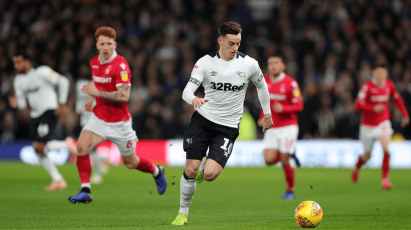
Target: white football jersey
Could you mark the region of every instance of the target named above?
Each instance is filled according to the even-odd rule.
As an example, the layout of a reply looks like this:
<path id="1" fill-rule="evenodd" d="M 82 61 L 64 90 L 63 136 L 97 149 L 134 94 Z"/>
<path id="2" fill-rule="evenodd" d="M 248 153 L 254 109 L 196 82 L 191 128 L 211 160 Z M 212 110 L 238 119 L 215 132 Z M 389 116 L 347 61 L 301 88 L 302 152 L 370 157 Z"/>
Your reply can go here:
<path id="1" fill-rule="evenodd" d="M 69 84 L 68 79 L 54 71 L 49 66 L 41 66 L 36 69 L 31 68 L 27 74 L 19 74 L 14 77 L 14 89 L 17 97 L 19 110 L 27 107 L 26 98 L 31 110 L 30 114 L 31 118 L 38 118 L 45 112 L 48 110 L 53 110 L 57 109 L 59 104 L 65 104 L 67 101 Z M 59 88 L 59 93 L 58 98 L 55 88 L 57 85 Z"/>
<path id="2" fill-rule="evenodd" d="M 80 114 L 80 124 L 83 128 L 84 127 L 90 118 L 93 113 L 85 110 L 85 104 L 90 97 L 90 95 L 86 94 L 81 91 L 82 87 L 89 82 L 92 82 L 85 79 L 80 79 L 82 80 L 78 80 L 76 86 L 76 101 L 75 110 L 77 114 Z M 96 102 L 94 100 L 93 106 L 94 106 Z"/>
<path id="3" fill-rule="evenodd" d="M 265 88 L 268 100 L 268 90 L 262 73 L 256 60 L 239 52 L 232 60 L 226 61 L 220 58 L 218 52 L 206 55 L 197 61 L 193 69 L 189 82 L 199 86 L 202 84 L 205 90 L 205 94 L 204 99 L 210 100 L 197 109 L 198 113 L 207 119 L 215 123 L 226 126 L 238 128 L 240 122 L 243 114 L 244 101 L 249 81 L 251 81 L 259 88 Z M 189 98 L 186 97 L 185 100 L 191 104 L 191 100 L 195 97 Z M 269 103 L 267 108 L 262 107 L 264 111 L 269 111 Z"/>

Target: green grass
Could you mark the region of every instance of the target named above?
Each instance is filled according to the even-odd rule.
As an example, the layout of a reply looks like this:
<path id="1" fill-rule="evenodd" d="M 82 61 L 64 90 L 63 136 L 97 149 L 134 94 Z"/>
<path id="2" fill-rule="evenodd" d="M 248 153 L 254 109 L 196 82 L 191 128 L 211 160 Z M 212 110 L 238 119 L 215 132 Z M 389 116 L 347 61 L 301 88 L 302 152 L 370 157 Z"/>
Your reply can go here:
<path id="1" fill-rule="evenodd" d="M 411 170 L 391 170 L 391 179 L 395 188 L 389 192 L 380 189 L 380 171 L 368 169 L 361 170 L 359 183 L 355 185 L 350 182 L 349 175 L 350 171 L 346 169 L 296 169 L 296 191 L 297 199 L 292 201 L 284 201 L 280 199 L 285 191 L 285 184 L 282 170 L 278 168 L 226 168 L 217 180 L 210 183 L 206 182 L 198 184 L 189 215 L 188 226 L 170 226 L 176 216 L 179 208 L 179 183 L 183 168 L 165 168 L 169 187 L 163 196 L 158 195 L 151 176 L 134 170 L 128 170 L 124 167 L 111 167 L 102 184 L 92 186 L 93 202 L 89 204 L 72 204 L 67 201 L 68 196 L 76 194 L 79 187 L 79 180 L 75 165 L 66 165 L 59 168 L 68 183 L 68 187 L 65 191 L 46 192 L 42 189 L 51 181 L 41 166 L 31 166 L 16 162 L 0 162 L 0 229 L 174 229 L 300 229 L 294 218 L 294 210 L 299 203 L 305 200 L 313 200 L 319 203 L 323 209 L 324 217 L 319 229 L 411 229 Z"/>

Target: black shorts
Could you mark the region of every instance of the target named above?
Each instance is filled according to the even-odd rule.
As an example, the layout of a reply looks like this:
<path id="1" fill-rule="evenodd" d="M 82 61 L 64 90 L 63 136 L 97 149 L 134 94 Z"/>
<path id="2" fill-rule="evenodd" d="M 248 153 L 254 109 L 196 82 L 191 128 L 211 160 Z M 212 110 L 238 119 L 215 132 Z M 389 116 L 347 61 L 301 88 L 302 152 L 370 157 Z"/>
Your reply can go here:
<path id="1" fill-rule="evenodd" d="M 30 137 L 32 141 L 45 142 L 47 142 L 54 139 L 54 135 L 58 120 L 58 116 L 54 115 L 55 110 L 47 110 L 47 111 L 43 113 L 40 117 L 31 119 L 30 126 Z"/>
<path id="2" fill-rule="evenodd" d="M 224 168 L 231 154 L 234 143 L 239 134 L 239 129 L 221 125 L 212 122 L 202 116 L 196 111 L 191 118 L 191 122 L 186 131 L 184 137 L 184 142 L 183 146 L 186 153 L 186 159 L 193 159 L 202 160 L 205 155 L 206 157 L 207 150 L 209 147 L 209 153 L 207 158 L 213 159 Z"/>

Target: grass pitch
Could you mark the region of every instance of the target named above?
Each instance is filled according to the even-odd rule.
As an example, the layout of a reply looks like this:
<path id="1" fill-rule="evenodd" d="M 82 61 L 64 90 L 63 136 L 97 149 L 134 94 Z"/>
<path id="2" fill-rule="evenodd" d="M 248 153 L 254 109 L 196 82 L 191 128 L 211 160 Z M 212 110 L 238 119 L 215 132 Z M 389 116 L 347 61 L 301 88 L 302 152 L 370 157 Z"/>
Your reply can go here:
<path id="1" fill-rule="evenodd" d="M 360 176 L 360 182 L 355 185 L 351 183 L 349 169 L 296 169 L 296 199 L 291 201 L 282 201 L 281 197 L 285 191 L 285 185 L 282 168 L 226 168 L 216 181 L 198 184 L 188 218 L 188 226 L 170 226 L 176 216 L 179 208 L 179 184 L 183 168 L 166 168 L 166 177 L 169 185 L 165 194 L 161 196 L 157 193 L 153 179 L 150 175 L 120 167 L 111 167 L 102 184 L 92 186 L 93 202 L 89 204 L 72 204 L 67 201 L 68 196 L 76 194 L 80 183 L 75 165 L 69 164 L 58 168 L 68 183 L 68 187 L 65 191 L 47 192 L 43 189 L 51 180 L 42 167 L 25 165 L 19 162 L 0 162 L 0 229 L 301 229 L 294 219 L 294 210 L 299 203 L 305 200 L 313 200 L 319 203 L 324 213 L 323 221 L 317 228 L 324 229 L 411 229 L 411 170 L 391 170 L 391 179 L 395 188 L 389 192 L 380 189 L 380 170 L 362 169 Z"/>

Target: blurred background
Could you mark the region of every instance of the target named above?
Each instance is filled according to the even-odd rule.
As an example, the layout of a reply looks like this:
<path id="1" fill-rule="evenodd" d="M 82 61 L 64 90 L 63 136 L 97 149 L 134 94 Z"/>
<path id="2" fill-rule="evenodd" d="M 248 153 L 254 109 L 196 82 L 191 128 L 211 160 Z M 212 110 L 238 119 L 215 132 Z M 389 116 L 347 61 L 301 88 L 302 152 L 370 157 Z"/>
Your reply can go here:
<path id="1" fill-rule="evenodd" d="M 243 29 L 240 51 L 256 59 L 266 75 L 267 58 L 274 54 L 280 54 L 285 57 L 287 67 L 286 73 L 296 79 L 300 85 L 304 103 L 304 111 L 299 114 L 300 139 L 325 138 L 358 138 L 360 115 L 354 108 L 354 101 L 360 86 L 371 77 L 371 65 L 376 63 L 389 65 L 389 72 L 410 113 L 411 99 L 411 60 L 410 53 L 411 31 L 411 0 L 405 0 L 304 0 L 209 0 L 105 0 L 48 1 L 42 0 L 0 0 L 0 141 L 4 143 L 29 139 L 29 110 L 15 111 L 9 106 L 7 97 L 13 93 L 13 80 L 15 73 L 11 58 L 20 47 L 28 50 L 33 66 L 46 65 L 70 79 L 71 87 L 68 103 L 71 113 L 67 120 L 60 120 L 56 131 L 57 139 L 63 139 L 67 136 L 77 137 L 80 131 L 79 117 L 75 112 L 76 93 L 75 86 L 79 79 L 91 79 L 89 62 L 96 54 L 94 31 L 101 26 L 111 26 L 117 31 L 117 52 L 126 58 L 130 66 L 132 75 L 132 87 L 129 109 L 133 117 L 133 124 L 139 139 L 181 139 L 194 109 L 180 98 L 196 61 L 206 54 L 218 50 L 217 29 L 221 23 L 231 20 L 239 22 Z M 260 112 L 260 106 L 255 87 L 251 84 L 246 95 L 245 104 L 246 119 L 249 135 L 243 139 L 262 138 L 262 133 L 255 124 Z M 401 113 L 391 104 L 393 127 L 398 138 L 411 139 L 410 126 L 400 129 Z M 197 94 L 203 94 L 201 87 Z"/>

